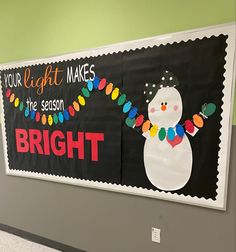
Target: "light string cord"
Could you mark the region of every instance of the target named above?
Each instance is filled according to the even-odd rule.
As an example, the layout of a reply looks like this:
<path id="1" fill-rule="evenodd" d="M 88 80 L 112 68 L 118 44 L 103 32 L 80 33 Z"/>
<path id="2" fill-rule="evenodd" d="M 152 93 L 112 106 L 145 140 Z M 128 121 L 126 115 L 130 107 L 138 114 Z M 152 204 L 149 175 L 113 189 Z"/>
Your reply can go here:
<path id="1" fill-rule="evenodd" d="M 131 127 L 141 134 L 141 130 L 145 133 L 155 128 L 153 135 L 157 135 L 155 134 L 163 128 L 158 129 L 158 125 L 153 124 L 147 119 L 145 119 L 143 115 L 138 112 L 138 108 L 133 106 L 131 101 L 127 99 L 126 94 L 122 93 L 119 88 L 114 86 L 112 82 L 107 82 L 105 78 L 100 79 L 96 76 L 93 81 L 89 80 L 83 85 L 77 98 L 78 101 L 73 101 L 73 104 L 77 106 L 77 110 L 74 106 L 69 106 L 62 112 L 47 115 L 43 114 L 42 116 L 38 111 L 41 120 L 44 115 L 45 121 L 40 120 L 44 126 L 48 121 L 50 127 L 53 123 L 53 118 L 51 117 L 57 118 L 59 113 L 63 113 L 64 117 L 63 120 L 58 120 L 62 123 L 68 120 L 75 115 L 75 112 L 79 112 L 81 107 L 85 106 L 86 98 L 89 98 L 93 90 L 97 90 L 101 91 L 105 89 L 105 93 L 108 97 L 110 95 L 113 101 L 119 100 L 122 96 L 125 97 L 119 105 L 121 108 L 123 105 L 123 110 L 124 114 L 128 114 L 125 120 L 127 126 Z M 28 107 L 24 105 L 22 100 L 15 96 L 13 92 L 2 83 L 0 83 L 3 89 L 6 93 L 6 97 L 9 99 L 10 103 L 13 103 L 16 108 L 20 105 L 20 110 L 25 112 L 25 117 L 29 117 L 34 120 L 37 110 L 33 111 L 33 110 L 30 111 Z M 196 121 L 194 124 L 194 117 L 191 121 L 187 120 L 189 124 L 195 125 L 201 128 L 204 120 L 209 117 L 202 112 L 199 112 L 199 115 L 195 114 L 194 116 L 198 116 L 198 121 L 200 117 L 202 121 L 200 124 L 196 125 Z M 142 116 L 142 120 L 140 122 L 137 127 L 137 118 L 141 118 L 139 117 Z M 176 124 L 183 128 L 186 126 L 186 121 L 182 124 Z M 124 111 L 125 105 L 129 107 Z M 182 138 L 185 133 L 181 133 Z M 145 122 L 146 123 L 145 130 L 144 128 Z M 207 104 L 202 105 L 207 107 Z M 70 109 L 69 114 L 68 111 L 69 107 Z M 171 126 L 168 130 L 171 128 L 174 129 Z M 133 113 L 130 114 L 131 110 Z M 78 103 L 79 107 L 76 105 Z"/>

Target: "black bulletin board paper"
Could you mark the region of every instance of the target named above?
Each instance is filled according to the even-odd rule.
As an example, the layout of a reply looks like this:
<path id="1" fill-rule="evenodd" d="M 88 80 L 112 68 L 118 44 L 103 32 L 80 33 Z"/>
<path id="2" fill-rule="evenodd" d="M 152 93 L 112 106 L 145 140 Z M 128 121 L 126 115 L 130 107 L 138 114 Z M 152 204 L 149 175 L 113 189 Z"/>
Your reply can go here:
<path id="1" fill-rule="evenodd" d="M 190 33 L 181 33 L 165 40 L 160 37 L 132 42 L 65 56 L 11 66 L 3 66 L 1 70 L 1 80 L 4 114 L 5 154 L 8 174 L 37 178 L 147 196 L 224 209 L 225 205 L 227 174 L 227 159 L 221 156 L 229 152 L 229 146 L 225 140 L 229 141 L 230 133 L 228 129 L 229 123 L 231 102 L 229 98 L 232 87 L 232 54 L 235 45 L 232 41 L 233 26 Z"/>

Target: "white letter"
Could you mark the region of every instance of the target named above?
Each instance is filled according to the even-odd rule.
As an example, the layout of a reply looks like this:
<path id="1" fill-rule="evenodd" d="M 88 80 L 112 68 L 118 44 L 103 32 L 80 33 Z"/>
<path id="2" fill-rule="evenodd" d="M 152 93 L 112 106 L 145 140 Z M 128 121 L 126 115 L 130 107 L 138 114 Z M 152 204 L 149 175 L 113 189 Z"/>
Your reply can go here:
<path id="1" fill-rule="evenodd" d="M 73 70 L 72 65 L 71 67 L 67 67 L 67 83 L 69 83 L 73 82 L 74 84 L 73 74 Z"/>
<path id="2" fill-rule="evenodd" d="M 93 63 L 90 67 L 90 73 L 94 74 L 93 75 L 92 79 L 90 76 L 90 80 L 93 81 L 95 77 L 95 72 L 92 70 L 95 66 Z"/>

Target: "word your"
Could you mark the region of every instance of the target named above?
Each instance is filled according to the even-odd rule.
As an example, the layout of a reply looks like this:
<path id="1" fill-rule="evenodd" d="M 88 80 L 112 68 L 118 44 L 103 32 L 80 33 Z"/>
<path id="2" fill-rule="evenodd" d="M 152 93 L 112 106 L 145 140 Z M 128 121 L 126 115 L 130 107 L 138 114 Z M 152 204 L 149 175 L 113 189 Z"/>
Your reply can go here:
<path id="1" fill-rule="evenodd" d="M 4 74 L 4 80 L 6 89 L 7 87 L 11 87 L 10 88 L 22 86 L 22 81 L 21 83 L 22 77 L 21 79 L 21 74 L 17 72 L 17 73 Z"/>
<path id="2" fill-rule="evenodd" d="M 93 70 L 93 69 L 95 66 L 94 64 L 88 65 L 90 64 L 86 63 L 82 65 L 79 65 L 74 68 L 72 66 L 68 67 L 67 68 L 67 83 L 72 83 L 85 81 L 86 82 L 89 80 L 93 81 L 95 77 L 95 73 Z"/>
<path id="3" fill-rule="evenodd" d="M 39 95 L 43 94 L 45 86 L 48 84 L 50 86 L 54 86 L 52 85 L 58 86 L 62 84 L 63 78 L 61 77 L 60 79 L 60 75 L 63 71 L 64 70 L 59 70 L 58 66 L 57 68 L 56 66 L 54 71 L 52 65 L 48 65 L 45 70 L 42 76 L 39 77 L 35 79 L 31 76 L 31 68 L 26 68 L 24 72 L 24 78 L 23 82 L 25 87 L 28 88 L 32 88 L 36 89 L 37 94 Z"/>
<path id="4" fill-rule="evenodd" d="M 85 140 L 90 141 L 91 149 L 91 161 L 99 161 L 98 155 L 99 151 L 98 150 L 99 142 L 104 141 L 104 133 L 81 132 L 77 132 L 77 139 L 73 139 L 73 131 L 68 131 L 64 134 L 62 131 L 58 130 L 49 133 L 49 131 L 45 130 L 41 131 L 37 129 L 30 129 L 28 130 L 16 128 L 15 131 L 16 149 L 18 153 L 27 153 L 29 152 L 33 154 L 48 155 L 52 153 L 56 156 L 63 156 L 65 155 L 69 158 L 74 158 L 74 150 L 77 150 L 77 158 L 84 160 L 85 156 L 84 149 Z"/>

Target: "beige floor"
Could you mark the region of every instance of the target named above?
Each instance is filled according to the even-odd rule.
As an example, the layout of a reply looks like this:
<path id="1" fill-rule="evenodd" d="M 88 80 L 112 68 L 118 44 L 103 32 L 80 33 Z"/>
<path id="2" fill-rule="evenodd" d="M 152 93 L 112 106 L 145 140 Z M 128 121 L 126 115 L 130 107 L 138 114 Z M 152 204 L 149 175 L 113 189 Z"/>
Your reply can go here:
<path id="1" fill-rule="evenodd" d="M 1 231 L 0 232 L 0 252 L 55 252 L 59 250 L 52 249 L 42 245 L 35 243 L 29 241 L 21 238 L 17 236 Z"/>

